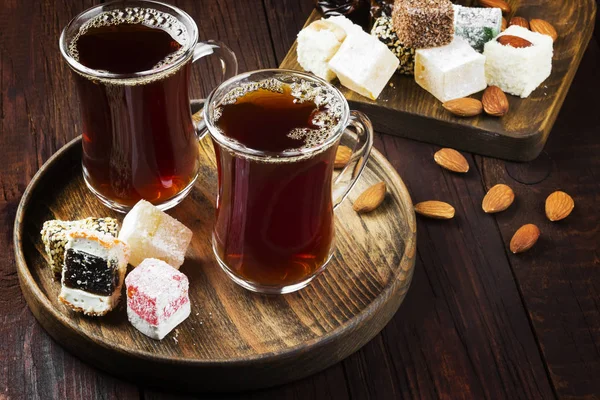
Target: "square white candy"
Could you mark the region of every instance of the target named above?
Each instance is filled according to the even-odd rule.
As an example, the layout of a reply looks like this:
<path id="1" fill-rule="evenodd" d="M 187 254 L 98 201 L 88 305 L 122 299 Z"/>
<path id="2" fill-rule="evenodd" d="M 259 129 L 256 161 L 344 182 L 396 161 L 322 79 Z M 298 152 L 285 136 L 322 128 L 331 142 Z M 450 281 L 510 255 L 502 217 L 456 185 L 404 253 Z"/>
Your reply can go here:
<path id="1" fill-rule="evenodd" d="M 118 238 L 130 244 L 131 254 L 129 263 L 134 266 L 138 265 L 146 258 L 156 258 L 164 261 L 178 269 L 183 263 L 186 251 L 192 237 L 192 231 L 176 219 L 163 212 L 145 200 L 141 200 L 134 206 L 124 218 Z"/>
<path id="2" fill-rule="evenodd" d="M 189 282 L 186 276 L 161 260 L 149 258 L 145 260 L 126 277 L 125 282 L 127 290 L 127 313 L 130 323 L 142 333 L 154 339 L 161 340 L 173 329 L 188 317 L 191 311 L 188 292 L 189 288 Z"/>
<path id="3" fill-rule="evenodd" d="M 338 50 L 346 36 L 345 30 L 336 24 L 324 19 L 313 22 L 299 32 L 297 43 L 297 56 L 299 64 L 307 71 L 313 72 L 317 76 L 329 81 L 335 78 L 335 74 L 329 67 L 328 62 Z"/>
<path id="4" fill-rule="evenodd" d="M 509 27 L 497 37 L 507 35 L 518 36 L 530 42 L 532 46 L 521 48 L 516 48 L 509 45 L 503 45 L 495 39 L 485 44 L 484 53 L 486 59 L 485 68 L 486 78 L 489 85 L 497 86 L 505 92 L 524 98 L 528 97 L 551 73 L 553 52 L 553 42 L 551 37 L 534 32 L 519 26 L 514 25 Z"/>
<path id="5" fill-rule="evenodd" d="M 474 50 L 466 40 L 456 36 L 451 43 L 440 47 L 416 50 L 415 63 L 415 81 L 442 102 L 464 97 L 485 89 L 487 85 L 485 75 L 485 57 Z"/>
<path id="6" fill-rule="evenodd" d="M 342 85 L 360 94 L 373 100 L 377 98 L 398 67 L 400 61 L 387 47 L 375 37 L 361 30 L 355 30 L 347 32 L 347 36 L 337 52 L 329 62 L 329 66 L 339 79 Z"/>

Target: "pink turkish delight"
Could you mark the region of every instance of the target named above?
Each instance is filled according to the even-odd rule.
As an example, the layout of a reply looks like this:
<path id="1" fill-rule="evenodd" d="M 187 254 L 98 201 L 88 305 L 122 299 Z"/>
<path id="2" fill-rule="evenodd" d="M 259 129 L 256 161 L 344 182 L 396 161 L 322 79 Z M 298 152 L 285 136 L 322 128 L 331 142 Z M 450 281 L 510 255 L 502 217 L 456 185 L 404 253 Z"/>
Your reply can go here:
<path id="1" fill-rule="evenodd" d="M 127 313 L 130 323 L 142 333 L 154 339 L 161 340 L 173 329 L 187 318 L 190 313 L 190 303 L 188 293 L 189 284 L 187 276 L 165 262 L 157 259 L 147 258 L 128 274 L 125 280 L 127 291 Z"/>

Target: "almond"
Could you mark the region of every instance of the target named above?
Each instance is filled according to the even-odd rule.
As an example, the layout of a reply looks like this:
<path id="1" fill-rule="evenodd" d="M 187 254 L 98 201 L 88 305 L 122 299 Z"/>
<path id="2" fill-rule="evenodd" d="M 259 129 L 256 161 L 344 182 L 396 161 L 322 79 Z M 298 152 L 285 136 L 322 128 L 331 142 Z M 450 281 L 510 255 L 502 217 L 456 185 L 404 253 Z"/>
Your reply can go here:
<path id="1" fill-rule="evenodd" d="M 507 13 L 507 14 L 511 12 L 511 8 L 509 4 L 506 1 L 502 0 L 479 0 L 479 4 L 483 7 L 499 8 L 501 9 L 503 13 Z"/>
<path id="2" fill-rule="evenodd" d="M 416 213 L 426 217 L 437 219 L 449 219 L 453 218 L 455 214 L 455 210 L 450 204 L 439 201 L 431 200 L 418 203 L 413 207 Z"/>
<path id="3" fill-rule="evenodd" d="M 515 233 L 512 238 L 510 242 L 510 249 L 514 254 L 521 253 L 530 249 L 537 241 L 540 235 L 540 231 L 536 225 L 532 224 L 526 224 L 519 228 Z"/>
<path id="4" fill-rule="evenodd" d="M 475 116 L 481 113 L 483 109 L 482 103 L 478 100 L 473 98 L 461 98 L 457 99 L 451 100 L 442 104 L 444 108 L 452 113 L 457 116 L 464 117 L 470 117 Z"/>
<path id="5" fill-rule="evenodd" d="M 489 213 L 495 213 L 503 211 L 507 209 L 513 202 L 515 197 L 512 189 L 508 186 L 504 184 L 497 184 L 490 189 L 485 196 L 482 202 L 482 208 L 484 212 Z"/>
<path id="6" fill-rule="evenodd" d="M 510 19 L 509 26 L 511 26 L 515 25 L 523 27 L 527 29 L 529 29 L 529 25 L 528 21 L 524 18 L 520 17 L 514 17 Z"/>
<path id="7" fill-rule="evenodd" d="M 466 173 L 469 169 L 469 165 L 466 159 L 462 154 L 457 151 L 453 149 L 447 148 L 442 148 L 434 154 L 434 161 L 439 165 L 444 168 L 454 172 L 462 173 Z"/>
<path id="8" fill-rule="evenodd" d="M 386 186 L 385 182 L 380 182 L 365 190 L 356 200 L 353 205 L 354 210 L 359 213 L 363 213 L 372 211 L 378 207 L 382 203 L 385 198 L 386 192 Z"/>
<path id="9" fill-rule="evenodd" d="M 501 29 L 501 33 L 502 32 L 506 29 L 508 24 L 506 18 L 502 17 Z"/>
<path id="10" fill-rule="evenodd" d="M 484 92 L 482 98 L 482 104 L 485 112 L 490 115 L 500 117 L 505 115 L 509 110 L 509 105 L 507 97 L 503 91 L 499 87 L 495 86 L 489 86 Z"/>
<path id="11" fill-rule="evenodd" d="M 548 22 L 544 20 L 538 19 L 532 19 L 529 24 L 530 24 L 530 29 L 534 32 L 550 36 L 555 42 L 558 38 L 558 34 L 556 30 L 553 25 Z"/>
<path id="12" fill-rule="evenodd" d="M 352 150 L 348 147 L 347 146 L 339 145 L 337 149 L 335 157 L 334 166 L 334 168 L 342 168 L 346 166 L 350 160 L 352 154 Z"/>
<path id="13" fill-rule="evenodd" d="M 567 217 L 572 211 L 574 207 L 574 202 L 571 196 L 564 192 L 560 191 L 556 191 L 548 196 L 545 203 L 545 210 L 547 218 L 551 221 L 558 221 L 563 219 Z"/>
<path id="14" fill-rule="evenodd" d="M 524 48 L 532 46 L 532 43 L 527 40 L 517 36 L 511 35 L 502 35 L 497 38 L 497 41 L 501 44 L 505 46 L 510 46 L 516 48 Z"/>

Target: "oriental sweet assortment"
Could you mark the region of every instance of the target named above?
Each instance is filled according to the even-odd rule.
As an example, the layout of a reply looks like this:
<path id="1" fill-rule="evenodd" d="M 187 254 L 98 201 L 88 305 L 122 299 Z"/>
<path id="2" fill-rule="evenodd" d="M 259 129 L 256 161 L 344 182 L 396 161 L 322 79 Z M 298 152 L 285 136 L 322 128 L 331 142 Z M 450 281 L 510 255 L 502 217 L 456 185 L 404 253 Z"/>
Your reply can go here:
<path id="1" fill-rule="evenodd" d="M 404 75 L 413 75 L 416 83 L 443 103 L 454 102 L 444 107 L 457 116 L 473 116 L 485 110 L 497 110 L 499 105 L 483 105 L 478 101 L 478 113 L 464 112 L 463 107 L 471 106 L 469 102 L 459 100 L 483 91 L 489 86 L 498 91 L 526 98 L 548 78 L 552 70 L 553 42 L 558 37 L 555 28 L 546 21 L 534 19 L 530 23 L 522 17 L 513 17 L 509 27 L 505 30 L 506 21 L 502 14 L 511 12 L 510 6 L 502 0 L 492 2 L 480 1 L 481 7 L 465 7 L 453 4 L 448 0 L 395 0 L 390 16 L 383 13 L 376 19 L 369 35 L 342 15 L 315 21 L 298 34 L 297 59 L 302 68 L 328 81 L 338 78 L 341 85 L 375 101 L 395 72 Z M 488 115 L 499 117 L 507 113 L 493 112 Z M 487 96 L 489 102 L 499 96 Z"/>
<path id="2" fill-rule="evenodd" d="M 188 294 L 189 283 L 187 277 L 177 269 L 183 264 L 185 253 L 192 237 L 192 232 L 180 222 L 161 211 L 143 199 L 136 204 L 124 219 L 120 233 L 117 221 L 111 218 L 91 218 L 75 221 L 46 220 L 41 232 L 49 266 L 54 274 L 60 276 L 61 287 L 59 300 L 71 310 L 90 316 L 104 316 L 119 304 L 123 282 L 127 285 L 127 316 L 132 325 L 142 333 L 154 339 L 160 340 L 190 315 L 190 306 Z M 136 268 L 125 277 L 128 263 Z"/>

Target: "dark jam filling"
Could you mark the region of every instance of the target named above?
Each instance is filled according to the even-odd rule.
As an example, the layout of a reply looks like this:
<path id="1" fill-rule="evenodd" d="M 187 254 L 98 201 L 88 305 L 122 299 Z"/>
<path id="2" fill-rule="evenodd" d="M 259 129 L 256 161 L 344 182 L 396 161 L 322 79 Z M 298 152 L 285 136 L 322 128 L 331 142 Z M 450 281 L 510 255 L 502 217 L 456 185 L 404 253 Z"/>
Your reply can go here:
<path id="1" fill-rule="evenodd" d="M 63 282 L 65 286 L 73 289 L 77 289 L 94 294 L 104 296 L 108 296 L 112 295 L 118 283 L 118 272 L 116 259 L 107 260 L 84 252 L 80 252 L 72 249 L 67 249 L 65 256 L 65 270 L 63 274 Z"/>

